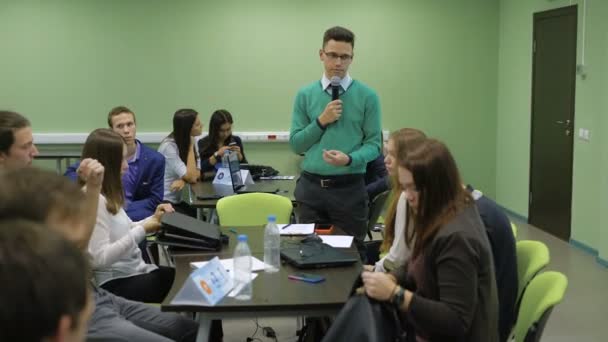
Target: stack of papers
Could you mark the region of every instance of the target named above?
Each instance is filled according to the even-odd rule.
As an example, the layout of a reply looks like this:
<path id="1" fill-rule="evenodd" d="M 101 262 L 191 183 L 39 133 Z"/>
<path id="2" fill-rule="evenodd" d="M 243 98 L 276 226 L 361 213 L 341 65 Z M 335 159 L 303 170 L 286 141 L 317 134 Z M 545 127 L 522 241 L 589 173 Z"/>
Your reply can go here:
<path id="1" fill-rule="evenodd" d="M 234 271 L 234 261 L 233 257 L 228 259 L 220 259 L 219 261 L 222 265 L 231 275 Z M 253 272 L 257 271 L 264 270 L 266 264 L 262 261 L 257 258 L 252 256 L 252 270 Z M 203 261 L 201 262 L 192 262 L 190 266 L 194 269 L 200 268 L 206 265 L 209 261 Z"/>
<path id="2" fill-rule="evenodd" d="M 294 176 L 263 176 L 258 179 L 262 180 L 292 180 L 296 177 Z"/>
<path id="3" fill-rule="evenodd" d="M 351 245 L 353 240 L 353 236 L 345 235 L 319 235 L 323 242 L 333 247 L 338 248 L 349 248 Z"/>
<path id="4" fill-rule="evenodd" d="M 224 259 L 219 260 L 219 261 L 225 269 L 227 273 L 231 276 L 234 274 L 234 258 Z M 266 264 L 262 261 L 257 258 L 252 256 L 252 272 L 264 270 Z M 236 286 L 226 295 L 230 297 L 235 297 L 241 290 L 243 286 Z M 205 261 L 201 262 L 192 262 L 191 266 L 194 270 L 202 267 L 206 265 L 209 261 Z M 257 273 L 251 273 L 251 280 L 253 281 L 258 275 Z"/>
<path id="5" fill-rule="evenodd" d="M 280 231 L 280 235 L 308 235 L 314 233 L 315 224 L 314 223 L 310 224 L 279 224 L 278 226 Z"/>

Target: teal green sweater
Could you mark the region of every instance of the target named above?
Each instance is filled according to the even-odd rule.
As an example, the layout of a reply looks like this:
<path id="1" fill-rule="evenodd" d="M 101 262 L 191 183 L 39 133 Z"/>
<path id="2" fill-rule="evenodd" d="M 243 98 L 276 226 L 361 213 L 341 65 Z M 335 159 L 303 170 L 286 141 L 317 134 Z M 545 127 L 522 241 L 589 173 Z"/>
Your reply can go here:
<path id="1" fill-rule="evenodd" d="M 379 100 L 376 92 L 359 81 L 353 80 L 350 86 L 340 97 L 343 102 L 342 115 L 338 121 L 330 124 L 324 129 L 319 126 L 316 120 L 331 100 L 331 95 L 324 91 L 320 81 L 316 81 L 300 89 L 296 96 L 294 105 L 290 135 L 290 146 L 297 154 L 306 153 L 301 166 L 302 170 L 312 173 L 324 175 L 364 174 L 368 162 L 376 158 L 380 154 L 381 138 L 381 114 Z M 339 150 L 349 155 L 353 161 L 347 166 L 334 166 L 327 163 L 323 160 L 323 150 Z"/>

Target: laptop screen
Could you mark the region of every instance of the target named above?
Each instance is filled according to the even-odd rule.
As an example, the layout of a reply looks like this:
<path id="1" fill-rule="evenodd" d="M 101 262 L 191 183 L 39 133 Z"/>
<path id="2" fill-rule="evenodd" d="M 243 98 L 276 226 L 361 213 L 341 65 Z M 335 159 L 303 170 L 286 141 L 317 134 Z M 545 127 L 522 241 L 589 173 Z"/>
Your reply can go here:
<path id="1" fill-rule="evenodd" d="M 229 169 L 233 188 L 235 189 L 239 188 L 243 186 L 243 181 L 241 177 L 240 168 L 240 163 L 238 159 L 238 157 L 236 153 L 230 153 L 229 158 Z"/>

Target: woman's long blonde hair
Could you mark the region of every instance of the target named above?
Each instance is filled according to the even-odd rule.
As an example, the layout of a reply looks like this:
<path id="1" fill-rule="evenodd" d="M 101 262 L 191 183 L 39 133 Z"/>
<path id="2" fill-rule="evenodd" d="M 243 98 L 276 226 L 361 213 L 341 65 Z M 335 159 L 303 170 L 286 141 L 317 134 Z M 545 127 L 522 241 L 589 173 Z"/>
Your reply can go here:
<path id="1" fill-rule="evenodd" d="M 395 231 L 395 219 L 397 207 L 400 195 L 402 191 L 397 178 L 397 173 L 395 172 L 391 178 L 391 192 L 389 198 L 390 202 L 385 217 L 384 238 L 380 250 L 383 253 L 388 251 L 393 244 Z M 411 128 L 403 128 L 391 133 L 388 140 L 392 140 L 395 147 L 397 166 L 399 163 L 398 157 L 403 154 L 407 155 L 407 152 L 413 149 L 426 139 L 426 135 L 422 131 Z"/>

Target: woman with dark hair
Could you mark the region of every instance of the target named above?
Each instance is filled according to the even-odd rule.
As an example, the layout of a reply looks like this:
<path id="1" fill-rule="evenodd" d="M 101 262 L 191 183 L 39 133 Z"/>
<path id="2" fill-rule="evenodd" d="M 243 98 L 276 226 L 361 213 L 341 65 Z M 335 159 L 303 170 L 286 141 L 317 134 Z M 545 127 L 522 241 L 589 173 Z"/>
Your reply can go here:
<path id="1" fill-rule="evenodd" d="M 84 145 L 81 159 L 91 158 L 99 161 L 105 168 L 98 208 L 96 223 L 87 249 L 92 257 L 92 263 L 96 281 L 99 286 L 117 295 L 131 300 L 143 302 L 162 302 L 172 286 L 175 272 L 173 268 L 146 264 L 143 259 L 138 244 L 145 239 L 147 234 L 156 232 L 160 227 L 160 219 L 165 212 L 173 212 L 171 204 L 160 204 L 153 215 L 141 221 L 133 222 L 127 215 L 124 209 L 125 197 L 122 185 L 122 174 L 129 168 L 126 160 L 127 150 L 125 142 L 120 135 L 109 129 L 97 129 L 90 134 Z M 79 184 L 84 185 L 81 179 Z"/>
<path id="2" fill-rule="evenodd" d="M 362 277 L 366 294 L 373 299 L 392 302 L 403 314 L 402 318 L 406 321 L 408 340 L 413 341 L 498 341 L 498 330 L 497 321 L 498 311 L 497 292 L 490 244 L 472 197 L 463 187 L 455 161 L 445 144 L 433 139 L 428 139 L 411 151 L 400 150 L 398 174 L 399 183 L 406 195 L 408 220 L 405 231 L 406 242 L 411 251 L 411 255 L 406 266 L 398 268 L 391 274 L 379 272 L 363 272 Z"/>
<path id="3" fill-rule="evenodd" d="M 198 147 L 200 155 L 201 165 L 201 172 L 205 172 L 214 171 L 221 161 L 223 154 L 228 150 L 237 154 L 238 158 L 241 163 L 247 163 L 241 139 L 237 136 L 232 135 L 233 118 L 230 112 L 224 109 L 218 109 L 211 116 L 209 124 L 209 135 L 198 141 Z"/>
<path id="4" fill-rule="evenodd" d="M 158 150 L 165 158 L 164 201 L 172 204 L 177 211 L 193 216 L 197 216 L 195 210 L 186 203 L 182 201 L 182 190 L 186 183 L 194 184 L 198 181 L 200 173 L 197 167 L 196 156 L 194 148 L 194 137 L 202 134 L 202 125 L 197 112 L 192 109 L 181 109 L 175 112 L 173 119 L 173 130 L 161 143 Z"/>

